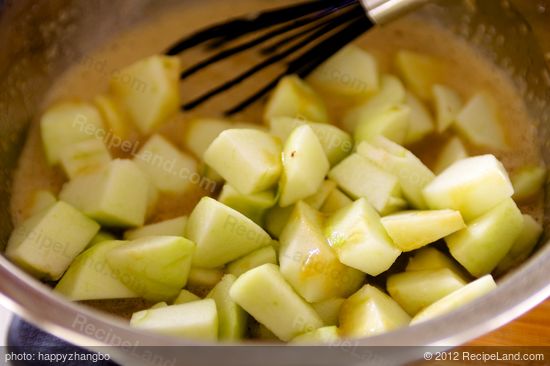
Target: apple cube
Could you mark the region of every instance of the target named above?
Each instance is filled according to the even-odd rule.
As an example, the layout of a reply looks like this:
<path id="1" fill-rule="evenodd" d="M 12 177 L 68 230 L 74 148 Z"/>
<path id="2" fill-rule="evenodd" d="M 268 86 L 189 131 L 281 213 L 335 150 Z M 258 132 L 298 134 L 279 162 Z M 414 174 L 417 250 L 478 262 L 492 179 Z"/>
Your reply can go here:
<path id="1" fill-rule="evenodd" d="M 184 137 L 184 143 L 187 149 L 189 149 L 198 159 L 202 159 L 205 152 L 210 145 L 219 135 L 223 131 L 233 128 L 233 124 L 229 121 L 220 119 L 204 118 L 198 118 L 190 121 Z"/>
<path id="2" fill-rule="evenodd" d="M 107 241 L 113 241 L 117 240 L 115 236 L 115 235 L 105 231 L 99 231 L 92 239 L 87 246 L 86 249 L 90 248 L 95 245 Z"/>
<path id="3" fill-rule="evenodd" d="M 409 258 L 409 261 L 406 267 L 406 271 L 420 271 L 429 270 L 448 269 L 457 275 L 464 279 L 464 274 L 461 268 L 449 257 L 433 247 L 425 247 L 415 252 L 413 256 Z"/>
<path id="4" fill-rule="evenodd" d="M 432 92 L 432 86 L 445 78 L 445 72 L 448 72 L 440 60 L 432 56 L 407 50 L 402 50 L 397 53 L 395 60 L 395 65 L 398 70 L 400 75 L 404 80 L 407 86 L 411 91 L 424 100 L 430 99 Z"/>
<path id="5" fill-rule="evenodd" d="M 215 300 L 211 299 L 206 299 L 197 301 L 154 309 L 145 310 L 134 313 L 130 321 L 130 326 L 139 329 L 153 332 L 165 335 L 204 341 L 216 341 L 218 336 L 218 317 Z"/>
<path id="6" fill-rule="evenodd" d="M 183 289 L 182 289 L 179 294 L 173 302 L 172 304 L 175 305 L 183 304 L 187 303 L 201 300 L 202 299 L 198 296 L 187 290 Z"/>
<path id="7" fill-rule="evenodd" d="M 71 179 L 75 178 L 76 176 L 96 171 L 108 164 L 111 160 L 110 154 L 105 145 L 102 141 L 93 139 L 73 144 L 64 149 L 60 155 L 60 159 L 61 165 L 66 175 Z"/>
<path id="8" fill-rule="evenodd" d="M 279 188 L 280 192 L 279 203 L 280 207 L 286 207 L 300 200 L 308 197 L 316 193 L 321 186 L 330 167 L 318 138 L 309 126 L 302 126 L 295 129 L 286 142 L 283 151 L 282 159 L 283 163 L 283 173 L 281 179 Z"/>
<path id="9" fill-rule="evenodd" d="M 215 300 L 218 314 L 219 325 L 218 328 L 218 339 L 224 341 L 236 341 L 242 339 L 245 334 L 247 326 L 247 313 L 237 304 L 233 300 L 230 295 L 230 290 L 236 280 L 236 277 L 230 274 L 226 274 L 222 279 L 211 291 L 207 296 L 207 298 L 211 298 Z"/>
<path id="10" fill-rule="evenodd" d="M 276 204 L 277 200 L 274 191 L 265 191 L 246 195 L 241 193 L 228 184 L 225 184 L 218 198 L 218 201 L 240 212 L 252 220 L 259 225 L 263 224 L 265 214 L 267 210 Z"/>
<path id="11" fill-rule="evenodd" d="M 138 61 L 114 74 L 109 85 L 113 93 L 125 106 L 133 122 L 142 134 L 149 134 L 164 123 L 179 110 L 180 101 L 179 86 L 180 60 L 176 57 L 156 55 Z"/>
<path id="12" fill-rule="evenodd" d="M 381 222 L 380 217 L 374 208 L 364 198 L 356 201 L 350 206 L 342 209 L 329 218 L 325 226 L 325 233 L 329 243 L 336 252 L 341 262 L 366 273 L 370 275 L 375 276 L 389 269 L 401 253 L 386 232 Z"/>
<path id="13" fill-rule="evenodd" d="M 411 109 L 405 105 L 398 105 L 368 119 L 365 119 L 359 122 L 356 129 L 355 128 L 354 138 L 357 143 L 364 141 L 369 141 L 378 136 L 383 136 L 399 144 L 404 143 L 409 127 L 411 115 Z"/>
<path id="14" fill-rule="evenodd" d="M 186 230 L 186 237 L 195 242 L 197 246 L 193 260 L 194 266 L 206 268 L 216 268 L 243 256 L 264 246 L 271 245 L 271 238 L 261 227 L 239 212 L 209 197 L 203 197 L 192 212 L 188 220 Z"/>
<path id="15" fill-rule="evenodd" d="M 504 272 L 509 269 L 522 262 L 529 256 L 537 244 L 541 235 L 542 235 L 543 229 L 541 225 L 529 215 L 525 214 L 523 215 L 524 223 L 523 228 L 519 236 L 513 244 L 510 250 L 497 266 L 497 271 L 500 273 Z"/>
<path id="16" fill-rule="evenodd" d="M 340 313 L 340 331 L 342 335 L 347 338 L 361 338 L 383 333 L 408 325 L 410 321 L 410 317 L 390 296 L 373 286 L 369 285 L 365 285 L 343 303 Z"/>
<path id="17" fill-rule="evenodd" d="M 352 204 L 353 202 L 348 196 L 338 189 L 333 189 L 328 196 L 320 209 L 323 213 L 327 214 L 331 214 L 343 208 Z"/>
<path id="18" fill-rule="evenodd" d="M 26 209 L 24 214 L 25 218 L 28 218 L 36 215 L 53 206 L 57 201 L 56 197 L 48 190 L 38 190 L 33 192 L 29 203 Z"/>
<path id="19" fill-rule="evenodd" d="M 437 160 L 434 165 L 433 171 L 437 174 L 439 174 L 454 163 L 460 160 L 466 159 L 469 155 L 467 150 L 463 143 L 459 137 L 453 137 L 448 140 L 438 154 Z"/>
<path id="20" fill-rule="evenodd" d="M 265 218 L 265 227 L 268 233 L 274 237 L 279 238 L 282 232 L 288 221 L 288 220 L 294 209 L 294 205 L 286 207 L 281 207 L 277 205 L 267 211 Z"/>
<path id="21" fill-rule="evenodd" d="M 397 213 L 383 217 L 381 221 L 388 234 L 398 248 L 405 252 L 411 251 L 432 243 L 466 227 L 460 212 L 452 210 L 428 210 L 426 211 L 406 211 Z"/>
<path id="22" fill-rule="evenodd" d="M 343 126 L 346 131 L 351 132 L 355 131 L 356 127 L 363 121 L 367 121 L 380 114 L 392 108 L 402 104 L 405 100 L 406 91 L 400 80 L 396 77 L 392 75 L 383 75 L 381 78 L 381 83 L 379 92 L 368 99 L 367 102 L 349 110 L 344 117 L 343 122 Z"/>
<path id="23" fill-rule="evenodd" d="M 75 102 L 65 102 L 50 107 L 42 116 L 40 121 L 41 135 L 45 151 L 47 162 L 51 165 L 59 164 L 61 153 L 70 145 L 83 141 L 100 138 L 100 132 L 104 132 L 103 127 L 103 123 L 100 114 L 94 106 L 87 103 Z"/>
<path id="24" fill-rule="evenodd" d="M 273 187 L 279 179 L 282 170 L 281 157 L 281 145 L 278 139 L 265 132 L 251 129 L 231 129 L 223 132 L 213 141 L 204 154 L 204 161 L 218 173 L 232 186 L 243 194 L 250 194 L 265 191 Z"/>
<path id="25" fill-rule="evenodd" d="M 124 240 L 133 240 L 145 237 L 154 236 L 179 236 L 183 237 L 185 233 L 185 229 L 187 221 L 187 216 L 182 216 L 152 224 L 144 226 L 139 228 L 128 230 L 124 232 Z"/>
<path id="26" fill-rule="evenodd" d="M 463 287 L 466 283 L 462 278 L 449 269 L 445 269 L 419 271 L 405 272 L 392 275 L 387 279 L 387 290 L 391 296 L 409 315 L 413 316 L 422 309 L 449 294 Z"/>
<path id="27" fill-rule="evenodd" d="M 480 277 L 491 272 L 506 255 L 521 233 L 524 224 L 524 220 L 520 211 L 511 198 L 506 200 L 476 219 L 468 223 L 468 227 L 444 238 L 453 257 L 474 276 Z"/>
<path id="28" fill-rule="evenodd" d="M 541 192 L 546 180 L 547 172 L 545 168 L 541 166 L 526 166 L 514 172 L 511 176 L 511 180 L 514 190 L 513 199 L 519 202 L 527 201 L 538 193 Z"/>
<path id="29" fill-rule="evenodd" d="M 230 289 L 230 297 L 260 323 L 264 325 L 280 339 L 284 341 L 288 341 L 301 334 L 322 327 L 324 324 L 311 305 L 301 298 L 285 280 L 276 265 L 270 264 L 264 264 L 245 273 L 238 278 Z"/>
<path id="30" fill-rule="evenodd" d="M 507 144 L 506 137 L 498 115 L 496 103 L 488 94 L 480 93 L 472 97 L 457 115 L 455 119 L 455 128 L 470 142 L 475 145 L 501 150 L 507 150 Z"/>
<path id="31" fill-rule="evenodd" d="M 435 176 L 413 153 L 399 145 L 389 140 L 382 137 L 378 137 L 369 143 L 364 142 L 359 145 L 357 149 L 358 154 L 368 159 L 374 163 L 380 168 L 397 177 L 405 198 L 414 208 L 421 209 L 426 209 L 427 205 L 423 196 L 423 189 L 433 180 Z"/>
<path id="32" fill-rule="evenodd" d="M 370 54 L 361 48 L 354 45 L 348 45 L 331 57 L 312 72 L 308 79 L 311 84 L 318 88 L 334 94 L 352 97 L 361 97 L 368 96 L 376 92 L 379 87 L 379 80 L 377 63 L 375 58 Z"/>
<path id="33" fill-rule="evenodd" d="M 279 258 L 281 274 L 304 299 L 310 303 L 324 300 L 335 297 L 345 297 L 350 295 L 362 285 L 365 275 L 356 269 L 348 267 L 340 262 L 336 253 L 328 244 L 322 230 L 322 215 L 303 202 L 298 202 L 280 238 L 280 246 Z"/>
<path id="34" fill-rule="evenodd" d="M 329 180 L 325 180 L 321 185 L 318 191 L 313 195 L 303 200 L 306 203 L 311 207 L 317 210 L 321 208 L 326 200 L 333 190 L 335 190 L 337 186 L 335 182 Z"/>
<path id="35" fill-rule="evenodd" d="M 441 133 L 447 130 L 455 120 L 455 119 L 463 107 L 463 104 L 460 95 L 455 90 L 443 85 L 435 84 L 432 89 L 434 108 L 436 113 L 437 131 Z"/>
<path id="36" fill-rule="evenodd" d="M 457 309 L 483 296 L 496 288 L 496 284 L 491 275 L 486 275 L 466 285 L 451 293 L 430 305 L 419 312 L 415 316 L 411 321 L 411 325 L 435 318 Z"/>
<path id="37" fill-rule="evenodd" d="M 452 209 L 460 211 L 465 221 L 469 221 L 481 215 L 513 195 L 513 187 L 506 171 L 502 164 L 492 155 L 483 155 L 465 159 L 458 161 L 445 170 L 423 189 L 424 197 L 430 209 Z"/>
<path id="38" fill-rule="evenodd" d="M 188 190 L 193 184 L 197 184 L 194 178 L 198 178 L 196 161 L 191 157 L 178 149 L 163 137 L 157 134 L 151 137 L 135 156 L 133 159 L 151 180 L 156 188 L 162 193 L 175 194 L 181 194 Z"/>
<path id="39" fill-rule="evenodd" d="M 224 274 L 223 269 L 217 268 L 204 268 L 192 267 L 189 273 L 188 280 L 188 285 L 201 288 L 211 288 L 218 284 L 221 280 Z"/>
<path id="40" fill-rule="evenodd" d="M 291 340 L 291 343 L 300 344 L 316 344 L 321 343 L 329 344 L 337 342 L 340 339 L 338 327 L 334 326 L 325 326 L 317 329 L 303 334 L 296 337 Z"/>
<path id="41" fill-rule="evenodd" d="M 405 104 L 410 110 L 410 115 L 407 133 L 403 142 L 406 145 L 410 145 L 419 141 L 434 131 L 434 122 L 430 113 L 426 106 L 415 96 L 411 93 L 407 91 L 405 99 Z"/>
<path id="42" fill-rule="evenodd" d="M 333 298 L 314 303 L 312 305 L 315 310 L 321 318 L 326 325 L 339 325 L 339 320 L 338 322 L 341 307 L 346 299 L 344 298 Z"/>
<path id="43" fill-rule="evenodd" d="M 81 213 L 69 204 L 59 201 L 49 208 L 30 218 L 14 229 L 7 244 L 5 256 L 38 278 L 52 280 L 58 280 L 69 266 L 74 259 L 87 245 L 100 229 L 98 224 Z"/>
<path id="44" fill-rule="evenodd" d="M 116 248 L 125 243 L 120 241 L 105 241 L 93 246 L 77 256 L 56 286 L 54 290 L 74 301 L 91 300 L 112 299 L 135 298 L 140 296 L 137 293 L 127 287 L 119 280 L 117 275 L 110 267 L 107 262 L 107 257 L 112 249 Z"/>
<path id="45" fill-rule="evenodd" d="M 149 181 L 136 164 L 129 160 L 113 160 L 104 168 L 91 174 L 78 176 L 64 185 L 59 198 L 73 205 L 84 213 L 103 225 L 119 227 L 130 227 L 143 225 L 145 219 L 148 200 Z"/>
<path id="46" fill-rule="evenodd" d="M 272 246 L 266 246 L 248 254 L 230 263 L 226 267 L 226 272 L 235 276 L 238 277 L 244 273 L 252 269 L 267 263 L 277 264 L 277 254 L 275 250 Z"/>
<path id="47" fill-rule="evenodd" d="M 400 201 L 401 195 L 401 188 L 396 176 L 387 172 L 359 154 L 354 153 L 344 160 L 330 171 L 328 175 L 330 179 L 337 183 L 340 188 L 353 199 L 357 199 L 363 197 L 378 211 L 384 214 L 398 210 L 406 205 L 405 201 Z"/>
<path id="48" fill-rule="evenodd" d="M 107 261 L 111 268 L 125 285 L 146 299 L 153 301 L 162 301 L 174 299 L 186 284 L 191 266 L 191 260 L 195 247 L 194 243 L 182 237 L 168 236 L 157 236 L 143 238 L 128 242 L 113 249 L 107 254 Z"/>
<path id="49" fill-rule="evenodd" d="M 126 140 L 130 137 L 132 130 L 130 123 L 128 114 L 124 107 L 118 102 L 114 96 L 106 94 L 100 94 L 94 98 L 94 104 L 100 113 L 103 120 L 109 132 L 114 136 L 121 140 Z M 121 145 L 122 141 L 120 141 Z"/>
<path id="50" fill-rule="evenodd" d="M 273 92 L 270 97 L 265 108 L 264 119 L 266 122 L 275 117 L 297 117 L 316 122 L 325 123 L 329 120 L 328 112 L 322 99 L 316 94 L 314 90 L 296 75 L 292 75 L 282 78 Z"/>
<path id="51" fill-rule="evenodd" d="M 167 307 L 169 305 L 165 302 L 159 302 L 150 307 L 150 309 L 155 309 Z"/>

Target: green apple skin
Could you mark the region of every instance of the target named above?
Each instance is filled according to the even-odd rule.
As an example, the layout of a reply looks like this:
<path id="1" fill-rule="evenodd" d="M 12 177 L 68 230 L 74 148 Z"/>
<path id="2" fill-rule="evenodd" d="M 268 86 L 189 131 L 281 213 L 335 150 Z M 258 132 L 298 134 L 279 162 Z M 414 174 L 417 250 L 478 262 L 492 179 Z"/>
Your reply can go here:
<path id="1" fill-rule="evenodd" d="M 150 179 L 159 192 L 169 194 L 181 194 L 189 190 L 195 183 L 193 181 L 193 175 L 197 174 L 197 162 L 190 156 L 177 148 L 163 136 L 156 134 L 151 136 L 138 152 L 133 159 L 143 171 Z"/>
<path id="2" fill-rule="evenodd" d="M 192 267 L 189 273 L 188 281 L 188 285 L 201 288 L 212 288 L 218 284 L 221 280 L 224 274 L 223 269 L 217 268 L 204 268 Z"/>
<path id="3" fill-rule="evenodd" d="M 449 87 L 441 84 L 437 84 L 432 87 L 433 102 L 435 111 L 436 112 L 437 128 L 438 133 L 442 133 L 448 129 L 454 122 L 457 116 L 463 107 L 463 104 L 460 96 L 456 91 Z"/>
<path id="4" fill-rule="evenodd" d="M 437 159 L 433 167 L 433 171 L 437 174 L 439 174 L 454 163 L 460 160 L 466 159 L 469 155 L 467 149 L 464 144 L 459 137 L 454 136 L 448 140 L 440 151 Z"/>
<path id="5" fill-rule="evenodd" d="M 391 108 L 383 112 L 368 119 L 362 120 L 357 126 L 354 133 L 354 138 L 357 144 L 363 141 L 369 141 L 379 136 L 385 137 L 399 144 L 403 144 L 407 135 L 411 116 L 411 109 L 407 106 L 402 104 Z"/>
<path id="6" fill-rule="evenodd" d="M 181 216 L 175 218 L 143 226 L 139 228 L 128 230 L 124 232 L 124 240 L 133 240 L 145 237 L 152 236 L 184 236 L 187 220 L 187 216 Z"/>
<path id="7" fill-rule="evenodd" d="M 226 272 L 233 275 L 237 277 L 250 270 L 264 264 L 269 263 L 274 264 L 278 264 L 277 255 L 275 249 L 271 246 L 266 246 L 248 254 L 230 263 L 226 267 Z"/>
<path id="8" fill-rule="evenodd" d="M 298 336 L 292 339 L 290 343 L 297 344 L 332 344 L 337 342 L 340 340 L 339 331 L 336 326 L 325 326 Z"/>
<path id="9" fill-rule="evenodd" d="M 219 325 L 218 330 L 218 339 L 222 341 L 236 341 L 244 338 L 246 332 L 247 322 L 247 314 L 239 305 L 234 302 L 229 293 L 231 288 L 236 281 L 236 277 L 230 274 L 226 274 L 222 279 L 211 291 L 207 296 L 207 298 L 211 298 L 215 300 L 218 314 Z"/>
<path id="10" fill-rule="evenodd" d="M 254 129 L 231 129 L 224 131 L 213 141 L 204 154 L 204 162 L 218 173 L 233 187 L 242 194 L 251 194 L 269 190 L 275 186 L 279 179 L 282 171 L 281 154 L 282 149 L 280 140 L 268 133 Z"/>
<path id="11" fill-rule="evenodd" d="M 279 185 L 279 206 L 284 207 L 289 206 L 316 193 L 322 185 L 330 166 L 319 140 L 313 131 L 309 126 L 305 125 L 299 127 L 294 130 L 285 143 L 282 155 L 283 167 L 283 171 Z"/>
<path id="12" fill-rule="evenodd" d="M 401 50 L 396 53 L 395 65 L 399 73 L 407 86 L 412 92 L 423 100 L 429 100 L 432 95 L 432 86 L 440 81 L 445 79 L 445 73 L 449 71 L 440 60 L 430 55 L 406 50 Z"/>
<path id="13" fill-rule="evenodd" d="M 56 165 L 60 162 L 61 154 L 67 147 L 80 142 L 96 139 L 96 133 L 103 130 L 103 122 L 97 109 L 91 104 L 79 102 L 66 102 L 54 105 L 47 109 L 40 119 L 41 136 L 44 147 L 47 162 L 52 166 Z"/>
<path id="14" fill-rule="evenodd" d="M 130 115 L 132 121 L 142 134 L 146 135 L 157 129 L 167 122 L 171 116 L 177 113 L 180 104 L 179 81 L 179 73 L 181 69 L 179 58 L 170 56 L 154 55 L 136 62 L 126 67 L 111 78 L 110 85 L 111 90 L 117 99 L 121 101 Z M 128 83 L 128 78 L 135 82 Z"/>
<path id="15" fill-rule="evenodd" d="M 366 198 L 371 205 L 379 212 L 386 214 L 396 211 L 403 207 L 397 199 L 401 197 L 401 188 L 396 176 L 387 172 L 361 155 L 354 153 L 345 159 L 330 171 L 328 175 L 330 179 L 338 184 L 339 188 L 347 194 L 353 199 Z"/>
<path id="16" fill-rule="evenodd" d="M 513 200 L 509 198 L 473 221 L 469 222 L 467 227 L 445 238 L 446 242 L 453 257 L 475 277 L 480 277 L 493 271 L 500 261 L 504 258 L 520 235 L 524 225 L 524 219 L 520 211 Z"/>
<path id="17" fill-rule="evenodd" d="M 331 247 L 336 251 L 339 259 L 342 263 L 373 276 L 378 275 L 390 268 L 401 252 L 394 244 L 382 225 L 380 217 L 374 208 L 364 199 L 359 199 L 350 206 L 342 209 L 329 218 L 325 226 L 325 234 Z"/>
<path id="18" fill-rule="evenodd" d="M 315 310 L 321 318 L 326 325 L 339 325 L 339 316 L 342 305 L 346 299 L 344 298 L 333 298 L 314 303 L 311 304 Z"/>
<path id="19" fill-rule="evenodd" d="M 108 264 L 124 284 L 147 300 L 156 301 L 169 301 L 174 299 L 186 284 L 191 266 L 191 260 L 195 247 L 194 243 L 182 237 L 163 236 L 147 237 L 125 243 L 113 249 L 106 254 Z"/>
<path id="20" fill-rule="evenodd" d="M 374 163 L 380 168 L 397 177 L 405 198 L 413 208 L 420 209 L 424 209 L 428 208 L 423 195 L 423 190 L 435 177 L 431 170 L 424 165 L 413 153 L 399 145 L 383 137 L 379 137 L 368 143 L 364 142 L 360 144 L 357 149 L 358 154 L 368 159 Z"/>
<path id="21" fill-rule="evenodd" d="M 165 335 L 188 339 L 204 341 L 216 341 L 218 338 L 218 315 L 215 301 L 212 299 L 205 299 L 203 300 L 140 311 L 133 314 L 129 326 L 139 329 L 153 332 Z"/>
<path id="22" fill-rule="evenodd" d="M 471 302 L 495 289 L 497 286 L 491 275 L 486 275 L 468 284 L 444 297 L 425 308 L 415 315 L 411 322 L 411 325 L 415 324 L 435 318 L 451 312 Z"/>
<path id="23" fill-rule="evenodd" d="M 444 269 L 448 269 L 466 281 L 466 277 L 462 268 L 449 257 L 433 247 L 424 247 L 414 252 L 413 256 L 409 258 L 406 268 L 406 272 Z"/>
<path id="24" fill-rule="evenodd" d="M 107 262 L 107 255 L 112 249 L 116 248 L 125 243 L 122 241 L 103 241 L 88 249 L 76 257 L 55 287 L 54 291 L 63 295 L 73 301 L 114 299 L 135 298 L 140 296 L 130 289 L 121 282 L 116 274 L 110 267 Z"/>
<path id="25" fill-rule="evenodd" d="M 430 183 L 424 188 L 423 195 L 430 209 L 452 209 L 460 211 L 465 221 L 468 222 L 483 214 L 511 196 L 513 192 L 513 187 L 506 171 L 502 164 L 492 155 L 481 155 L 457 161 L 441 173 Z"/>
<path id="26" fill-rule="evenodd" d="M 389 215 L 382 218 L 381 221 L 388 234 L 398 248 L 405 252 L 411 251 L 417 249 L 434 242 L 466 227 L 460 212 L 452 210 L 427 210 L 425 211 L 405 211 Z"/>
<path id="27" fill-rule="evenodd" d="M 277 198 L 274 191 L 268 191 L 245 195 L 240 193 L 234 188 L 228 184 L 225 184 L 218 198 L 218 201 L 240 212 L 252 220 L 259 225 L 263 225 L 264 221 L 264 217 L 268 209 L 274 206 L 277 202 Z"/>
<path id="28" fill-rule="evenodd" d="M 387 291 L 391 296 L 409 315 L 413 316 L 421 310 L 447 295 L 463 287 L 466 283 L 462 278 L 449 269 L 443 269 L 406 272 L 391 275 L 387 281 Z"/>
<path id="29" fill-rule="evenodd" d="M 433 119 L 427 107 L 415 95 L 410 92 L 406 92 L 405 103 L 410 109 L 410 117 L 408 129 L 406 136 L 404 140 L 404 145 L 409 145 L 420 141 L 435 130 Z"/>
<path id="30" fill-rule="evenodd" d="M 93 173 L 79 176 L 64 185 L 59 195 L 60 200 L 68 202 L 104 226 L 117 227 L 134 227 L 143 225 L 146 216 L 149 197 L 150 182 L 135 163 L 130 160 L 115 159 L 102 169 Z"/>
<path id="31" fill-rule="evenodd" d="M 70 145 L 63 150 L 60 156 L 61 165 L 66 175 L 70 179 L 72 179 L 79 175 L 95 171 L 108 164 L 111 160 L 110 154 L 104 143 L 99 140 L 93 139 Z"/>
<path id="32" fill-rule="evenodd" d="M 546 180 L 547 174 L 546 168 L 539 166 L 526 166 L 514 172 L 511 176 L 511 180 L 514 190 L 513 199 L 517 202 L 524 202 L 528 201 L 542 191 Z"/>
<path id="33" fill-rule="evenodd" d="M 353 202 L 348 196 L 338 189 L 334 189 L 328 196 L 320 209 L 322 213 L 331 214 L 343 208 L 352 204 Z"/>
<path id="34" fill-rule="evenodd" d="M 182 289 L 179 294 L 172 303 L 172 305 L 178 305 L 201 300 L 201 298 L 188 290 Z"/>
<path id="35" fill-rule="evenodd" d="M 271 245 L 271 238 L 261 227 L 239 212 L 209 197 L 203 197 L 189 216 L 186 229 L 186 237 L 197 244 L 193 260 L 193 266 L 204 268 L 216 268 L 239 258 L 261 247 Z"/>
<path id="36" fill-rule="evenodd" d="M 361 338 L 383 333 L 408 325 L 411 319 L 409 315 L 388 295 L 376 287 L 369 285 L 365 285 L 343 303 L 339 318 L 341 335 L 346 338 Z"/>
<path id="37" fill-rule="evenodd" d="M 8 241 L 5 254 L 7 258 L 19 265 L 37 278 L 51 280 L 58 280 L 73 261 L 86 247 L 101 227 L 94 221 L 84 215 L 72 206 L 64 202 L 59 201 L 49 208 L 26 220 L 14 229 Z"/>
<path id="38" fill-rule="evenodd" d="M 275 117 L 284 117 L 301 118 L 315 122 L 326 123 L 330 120 L 327 109 L 323 101 L 317 93 L 308 85 L 296 75 L 291 75 L 285 77 L 280 81 L 271 95 L 264 110 L 264 121 L 268 121 Z"/>
<path id="39" fill-rule="evenodd" d="M 264 325 L 280 339 L 287 342 L 300 334 L 320 328 L 324 325 L 321 319 L 310 305 L 294 291 L 290 284 L 286 282 L 276 265 L 270 264 L 264 264 L 245 273 L 238 278 L 230 289 L 230 297 L 260 323 Z"/>
<path id="40" fill-rule="evenodd" d="M 351 268 L 341 263 L 336 253 L 329 245 L 323 233 L 323 220 L 321 214 L 302 202 L 298 202 L 280 238 L 281 245 L 279 255 L 280 271 L 283 276 L 302 297 L 310 303 L 324 300 L 335 297 L 344 297 L 348 296 L 358 289 L 364 281 L 365 275 L 357 269 Z"/>

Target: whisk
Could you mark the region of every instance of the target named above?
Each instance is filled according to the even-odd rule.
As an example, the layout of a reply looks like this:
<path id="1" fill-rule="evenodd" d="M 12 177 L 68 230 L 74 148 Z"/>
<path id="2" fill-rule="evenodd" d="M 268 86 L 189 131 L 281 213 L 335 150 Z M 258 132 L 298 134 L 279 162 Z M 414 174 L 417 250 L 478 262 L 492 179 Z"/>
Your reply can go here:
<path id="1" fill-rule="evenodd" d="M 212 55 L 182 71 L 180 77 L 183 80 L 205 68 L 240 53 L 257 48 L 257 52 L 264 57 L 262 61 L 224 83 L 215 87 L 181 106 L 184 111 L 192 110 L 214 97 L 238 85 L 263 70 L 278 62 L 286 62 L 286 69 L 260 89 L 225 112 L 226 116 L 238 113 L 262 98 L 286 75 L 295 74 L 303 78 L 346 45 L 367 31 L 376 24 L 383 24 L 423 4 L 427 0 L 313 0 L 232 19 L 228 21 L 208 27 L 180 40 L 166 51 L 166 55 L 177 55 L 189 49 L 203 45 Z M 239 43 L 239 39 L 250 37 Z"/>

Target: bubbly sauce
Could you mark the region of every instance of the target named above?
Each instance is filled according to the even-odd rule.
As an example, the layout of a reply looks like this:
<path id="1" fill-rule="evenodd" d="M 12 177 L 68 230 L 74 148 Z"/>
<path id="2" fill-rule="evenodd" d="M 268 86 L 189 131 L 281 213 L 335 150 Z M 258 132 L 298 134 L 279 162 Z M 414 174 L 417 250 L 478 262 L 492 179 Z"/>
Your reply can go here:
<path id="1" fill-rule="evenodd" d="M 396 51 L 403 48 L 432 55 L 443 61 L 448 71 L 445 83 L 458 91 L 465 101 L 476 92 L 486 91 L 495 97 L 511 150 L 504 152 L 496 152 L 469 146 L 470 155 L 491 152 L 501 159 L 510 173 L 523 165 L 542 163 L 538 148 L 534 142 L 535 130 L 520 95 L 506 75 L 498 70 L 496 66 L 463 41 L 448 31 L 415 16 L 410 16 L 383 27 L 379 27 L 358 39 L 356 43 L 375 55 L 382 71 L 395 73 L 392 63 Z M 92 54 L 82 59 L 53 85 L 42 106 L 42 111 L 56 101 L 80 99 L 91 101 L 96 94 L 106 91 L 108 81 L 113 72 L 143 57 L 161 52 L 178 39 L 191 31 L 226 18 L 228 14 L 237 15 L 291 1 L 218 1 L 214 11 L 210 2 L 193 2 L 160 15 L 111 40 Z M 19 166 L 14 178 L 11 212 L 15 225 L 24 219 L 31 195 L 36 189 L 48 189 L 55 193 L 59 191 L 65 179 L 61 171 L 47 166 L 40 139 L 39 124 L 34 121 L 19 162 Z M 178 114 L 160 131 L 182 149 L 186 122 L 195 116 L 221 117 L 221 112 L 259 87 L 272 74 L 281 70 L 274 67 L 272 71 L 261 74 L 232 91 L 213 100 L 193 113 Z M 253 54 L 246 54 L 232 59 L 182 83 L 182 96 L 186 101 L 253 64 L 258 58 Z M 152 222 L 188 213 L 205 192 L 198 189 L 178 197 L 162 197 L 156 213 L 150 218 Z M 412 148 L 429 166 L 445 138 L 430 136 Z M 348 100 L 336 100 L 332 97 L 325 99 L 333 119 L 337 124 L 344 111 L 353 104 Z M 261 123 L 263 102 L 257 104 L 235 118 L 240 121 Z M 520 208 L 524 211 L 541 221 L 543 213 L 542 197 Z M 182 61 L 184 67 L 192 64 L 204 56 L 202 51 L 192 51 L 184 54 Z M 131 313 L 126 307 L 127 300 L 108 308 L 126 316 Z M 113 150 L 113 156 L 125 157 L 120 151 Z M 134 307 L 142 308 L 146 305 L 142 302 Z"/>

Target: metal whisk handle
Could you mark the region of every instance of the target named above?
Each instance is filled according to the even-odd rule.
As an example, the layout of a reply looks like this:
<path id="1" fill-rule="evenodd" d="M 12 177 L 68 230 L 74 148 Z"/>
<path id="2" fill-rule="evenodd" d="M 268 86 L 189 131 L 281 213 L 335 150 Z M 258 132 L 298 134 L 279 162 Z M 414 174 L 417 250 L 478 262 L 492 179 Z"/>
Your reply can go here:
<path id="1" fill-rule="evenodd" d="M 414 9 L 421 6 L 428 1 L 426 0 L 360 0 L 360 2 L 367 11 L 369 17 L 375 24 L 385 24 Z"/>

